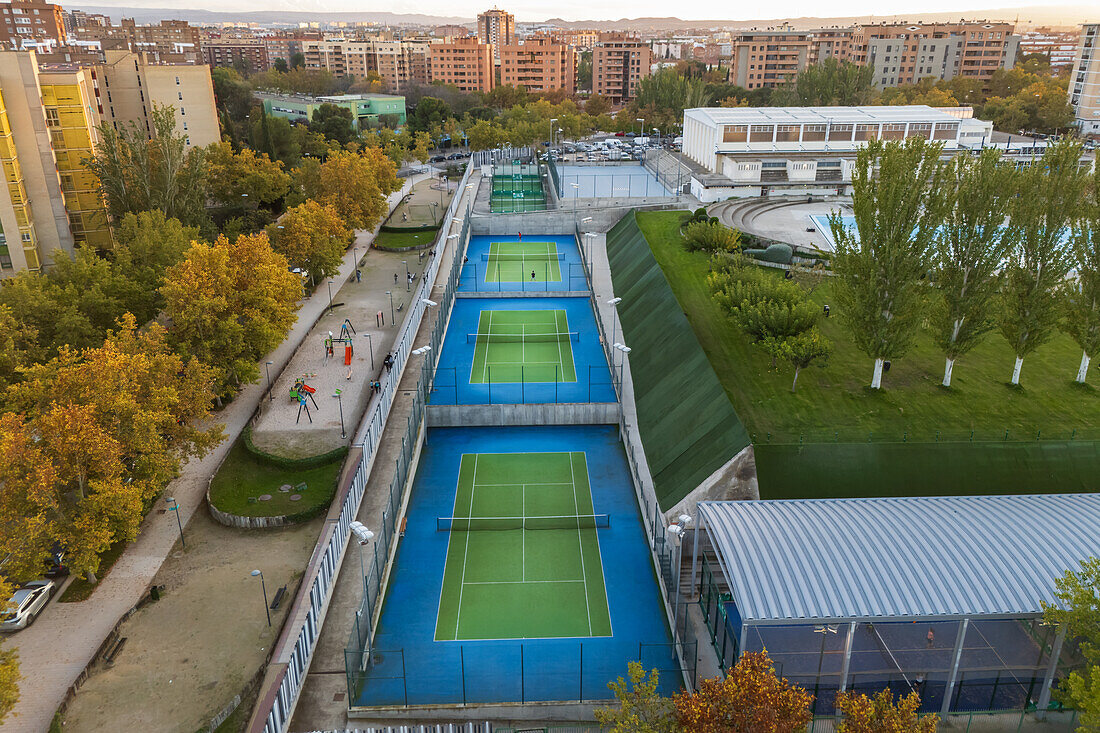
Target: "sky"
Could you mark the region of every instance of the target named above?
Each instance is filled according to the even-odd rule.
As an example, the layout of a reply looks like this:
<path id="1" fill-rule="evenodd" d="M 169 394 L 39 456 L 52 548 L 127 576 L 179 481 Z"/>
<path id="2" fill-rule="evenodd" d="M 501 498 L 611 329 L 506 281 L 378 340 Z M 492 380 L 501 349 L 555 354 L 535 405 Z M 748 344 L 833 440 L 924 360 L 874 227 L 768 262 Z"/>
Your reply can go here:
<path id="1" fill-rule="evenodd" d="M 696 0 L 687 4 L 670 3 L 665 0 L 624 0 L 594 3 L 589 0 L 518 0 L 499 5 L 516 15 L 517 21 L 530 22 L 556 18 L 568 20 L 614 20 L 625 18 L 674 16 L 683 19 L 720 19 L 735 20 L 824 16 L 850 16 L 869 17 L 913 13 L 942 12 L 965 12 L 968 17 L 974 17 L 974 12 L 1016 5 L 1052 7 L 1067 7 L 1065 0 L 1029 0 L 1009 4 L 1002 0 L 867 0 L 833 0 L 825 5 L 819 0 L 783 0 L 762 5 L 754 3 L 732 3 L 728 0 Z M 472 0 L 390 0 L 384 3 L 368 2 L 361 0 L 182 0 L 178 6 L 222 11 L 279 10 L 310 12 L 325 11 L 383 11 L 474 18 L 477 13 L 490 7 L 490 3 Z M 87 5 L 143 7 L 163 7 L 169 4 L 163 0 L 87 0 Z M 1076 16 L 1088 15 L 1088 5 L 1080 5 Z M 1100 11 L 1093 6 L 1091 14 L 1100 21 Z M 1069 17 L 1066 22 L 1080 22 L 1079 17 Z"/>

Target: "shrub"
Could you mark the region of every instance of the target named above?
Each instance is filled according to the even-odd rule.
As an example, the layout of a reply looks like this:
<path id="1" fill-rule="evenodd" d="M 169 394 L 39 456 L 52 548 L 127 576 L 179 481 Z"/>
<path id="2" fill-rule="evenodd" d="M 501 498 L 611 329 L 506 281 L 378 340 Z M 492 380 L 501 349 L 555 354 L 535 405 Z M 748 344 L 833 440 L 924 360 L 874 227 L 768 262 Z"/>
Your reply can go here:
<path id="1" fill-rule="evenodd" d="M 739 238 L 737 232 L 717 222 L 702 221 L 688 223 L 684 228 L 684 246 L 689 251 L 726 252 L 736 252 L 739 248 Z"/>
<path id="2" fill-rule="evenodd" d="M 690 221 L 706 221 L 708 217 L 707 211 L 705 207 L 699 207 L 693 212 Z"/>
<path id="3" fill-rule="evenodd" d="M 793 256 L 793 250 L 789 245 L 780 243 L 775 243 L 770 245 L 765 249 L 748 249 L 744 250 L 744 255 L 763 261 L 781 264 L 790 264 Z"/>

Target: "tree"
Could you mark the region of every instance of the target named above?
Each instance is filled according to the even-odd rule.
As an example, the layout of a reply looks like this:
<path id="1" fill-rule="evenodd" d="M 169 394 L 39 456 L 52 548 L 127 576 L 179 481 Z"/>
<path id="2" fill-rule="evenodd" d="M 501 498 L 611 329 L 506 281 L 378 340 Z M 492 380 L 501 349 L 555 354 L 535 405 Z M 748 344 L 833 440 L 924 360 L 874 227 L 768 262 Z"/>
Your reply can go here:
<path id="1" fill-rule="evenodd" d="M 166 270 L 180 261 L 193 242 L 201 237 L 198 228 L 183 226 L 178 220 L 166 218 L 162 211 L 157 210 L 138 214 L 128 214 L 115 229 L 115 246 L 109 255 L 119 281 L 127 286 L 120 299 L 125 309 L 134 315 L 137 322 L 143 324 L 154 318 L 165 305 L 159 291 L 163 284 Z"/>
<path id="2" fill-rule="evenodd" d="M 683 733 L 791 733 L 802 730 L 812 720 L 811 705 L 814 697 L 803 689 L 777 677 L 771 660 L 765 652 L 745 652 L 726 677 L 704 680 L 698 692 L 683 692 L 675 697 L 677 720 Z"/>
<path id="3" fill-rule="evenodd" d="M 32 326 L 18 322 L 9 306 L 0 304 L 0 384 L 9 385 L 21 379 L 21 370 L 32 363 L 31 353 L 36 350 L 37 330 Z"/>
<path id="4" fill-rule="evenodd" d="M 597 93 L 593 93 L 585 103 L 585 112 L 589 115 L 594 117 L 607 114 L 611 111 L 611 105 L 609 100 L 605 97 Z"/>
<path id="5" fill-rule="evenodd" d="M 592 90 L 592 50 L 580 52 L 578 59 L 576 83 L 578 89 Z"/>
<path id="6" fill-rule="evenodd" d="M 795 369 L 791 389 L 792 393 L 796 391 L 798 377 L 801 370 L 809 366 L 816 360 L 827 357 L 831 350 L 829 343 L 814 326 L 795 335 L 781 340 L 776 344 L 779 356 L 790 363 Z"/>
<path id="7" fill-rule="evenodd" d="M 290 61 L 290 65 L 291 69 L 299 69 L 304 67 L 304 54 L 301 52 L 296 52 L 292 54 Z"/>
<path id="8" fill-rule="evenodd" d="M 93 157 L 82 159 L 82 163 L 96 176 L 112 222 L 119 222 L 127 214 L 160 209 L 168 218 L 175 218 L 187 225 L 201 225 L 205 220 L 205 195 L 202 148 L 188 148 L 185 137 L 177 133 L 174 107 L 153 104 L 151 135 L 134 121 L 116 128 L 104 122 L 98 128 L 100 139 Z"/>
<path id="9" fill-rule="evenodd" d="M 19 671 L 18 656 L 16 652 L 10 649 L 0 649 L 0 723 L 8 715 L 20 698 L 18 683 L 22 679 Z M 11 588 L 0 580 L 0 591 L 6 599 L 10 597 Z"/>
<path id="10" fill-rule="evenodd" d="M 275 70 L 280 72 L 285 73 L 290 69 L 286 60 L 280 57 L 275 59 L 272 66 Z"/>
<path id="11" fill-rule="evenodd" d="M 444 101 L 432 96 L 424 96 L 417 104 L 412 114 L 408 116 L 408 127 L 415 132 L 431 132 L 434 128 L 442 126 L 445 121 L 453 116 L 450 106 Z"/>
<path id="12" fill-rule="evenodd" d="M 985 149 L 977 159 L 960 154 L 946 167 L 944 194 L 945 222 L 937 231 L 932 253 L 933 284 L 939 296 L 930 314 L 933 337 L 946 356 L 943 386 L 951 387 L 954 360 L 976 346 L 993 326 L 992 312 L 1000 282 L 998 271 L 1011 245 L 1010 231 L 1003 226 L 1013 198 L 1015 167 L 1001 160 L 999 150 Z"/>
<path id="13" fill-rule="evenodd" d="M 884 360 L 903 356 L 911 346 L 920 318 L 923 294 L 921 279 L 926 272 L 928 256 L 940 218 L 939 144 L 930 144 L 916 137 L 902 142 L 872 141 L 858 151 L 853 176 L 853 205 L 857 231 L 850 231 L 835 212 L 829 219 L 836 246 L 833 268 L 837 275 L 838 313 L 860 349 L 875 361 L 871 388 L 880 389 Z"/>
<path id="14" fill-rule="evenodd" d="M 727 252 L 736 252 L 740 250 L 740 233 L 716 221 L 697 221 L 687 224 L 684 228 L 684 244 L 688 251 Z"/>
<path id="15" fill-rule="evenodd" d="M 232 67 L 218 66 L 211 70 L 212 81 L 217 108 L 227 113 L 234 122 L 243 123 L 249 114 L 254 101 L 251 85 Z"/>
<path id="16" fill-rule="evenodd" d="M 1086 215 L 1081 217 L 1075 230 L 1072 248 L 1077 277 L 1069 284 L 1063 328 L 1076 341 L 1083 351 L 1076 379 L 1078 383 L 1085 383 L 1091 358 L 1100 348 L 1100 168 L 1094 175 L 1091 197 L 1086 204 Z"/>
<path id="17" fill-rule="evenodd" d="M 829 57 L 820 63 L 808 66 L 795 77 L 773 92 L 772 106 L 857 106 L 870 104 L 875 95 L 873 85 L 874 67 L 870 65 L 859 65 L 846 61 L 840 61 L 835 57 Z"/>
<path id="18" fill-rule="evenodd" d="M 297 166 L 301 158 L 302 148 L 299 137 L 310 132 L 305 126 L 295 128 L 284 118 L 266 115 L 261 112 L 253 119 L 250 134 L 251 145 L 258 152 L 266 154 L 270 159 L 282 162 L 284 169 L 291 169 Z"/>
<path id="19" fill-rule="evenodd" d="M 310 125 L 311 129 L 340 144 L 345 145 L 358 137 L 355 120 L 351 110 L 345 107 L 329 103 L 323 103 L 314 110 Z"/>
<path id="20" fill-rule="evenodd" d="M 1090 557 L 1081 561 L 1079 570 L 1067 570 L 1065 574 L 1056 580 L 1055 602 L 1042 601 L 1045 622 L 1054 626 L 1064 627 L 1067 638 L 1076 640 L 1084 663 L 1080 668 L 1071 672 L 1061 683 L 1060 690 L 1066 704 L 1080 712 L 1080 730 L 1097 730 L 1100 726 L 1100 558 Z"/>
<path id="21" fill-rule="evenodd" d="M 272 160 L 264 153 L 245 148 L 235 153 L 227 142 L 218 142 L 207 147 L 205 153 L 207 187 L 209 198 L 226 208 L 239 209 L 261 206 L 273 208 L 286 196 L 290 187 L 290 176 L 284 171 L 282 162 Z"/>
<path id="22" fill-rule="evenodd" d="M 285 256 L 291 268 L 300 268 L 309 274 L 312 284 L 337 274 L 344 253 L 352 241 L 352 233 L 332 206 L 319 204 L 311 199 L 288 210 L 278 222 L 269 226 L 267 232 L 273 250 Z"/>
<path id="23" fill-rule="evenodd" d="M 672 700 L 660 696 L 657 692 L 659 677 L 656 668 L 647 675 L 640 662 L 632 661 L 628 663 L 628 681 L 621 677 L 607 685 L 614 693 L 618 705 L 595 709 L 595 716 L 600 725 L 611 733 L 675 733 L 676 729 Z"/>
<path id="24" fill-rule="evenodd" d="M 296 307 L 302 293 L 300 279 L 290 271 L 285 257 L 273 251 L 265 233 L 241 236 L 232 242 L 222 235 L 212 244 L 197 242 L 189 249 L 185 259 L 168 270 L 162 292 L 165 299 L 165 314 L 171 322 L 170 339 L 180 353 L 197 359 L 215 369 L 223 395 L 228 382 L 251 383 L 260 377 L 256 361 L 280 343 L 296 319 Z"/>
<path id="25" fill-rule="evenodd" d="M 1017 173 L 1018 184 L 1009 226 L 1014 245 L 1004 265 L 1005 278 L 1000 329 L 1016 356 L 1011 385 L 1018 385 L 1024 358 L 1048 340 L 1058 325 L 1061 293 L 1066 276 L 1072 265 L 1069 238 L 1072 225 L 1082 213 L 1087 173 L 1079 165 L 1081 146 L 1073 141 L 1063 141 L 1048 147 L 1041 160 Z"/>
<path id="26" fill-rule="evenodd" d="M 895 702 L 891 691 L 887 689 L 881 691 L 871 698 L 866 695 L 849 691 L 838 692 L 836 699 L 836 710 L 845 717 L 837 726 L 838 733 L 936 733 L 939 723 L 939 716 L 934 714 L 918 717 L 918 713 L 921 703 L 919 695 L 913 692 Z"/>
<path id="27" fill-rule="evenodd" d="M 321 165 L 313 161 L 305 161 L 295 172 L 295 185 L 303 200 L 312 199 L 321 204 L 331 205 L 352 229 L 373 229 L 386 213 L 386 202 L 388 195 L 400 187 L 395 165 L 380 148 L 369 147 L 359 152 L 342 151 L 334 153 Z"/>

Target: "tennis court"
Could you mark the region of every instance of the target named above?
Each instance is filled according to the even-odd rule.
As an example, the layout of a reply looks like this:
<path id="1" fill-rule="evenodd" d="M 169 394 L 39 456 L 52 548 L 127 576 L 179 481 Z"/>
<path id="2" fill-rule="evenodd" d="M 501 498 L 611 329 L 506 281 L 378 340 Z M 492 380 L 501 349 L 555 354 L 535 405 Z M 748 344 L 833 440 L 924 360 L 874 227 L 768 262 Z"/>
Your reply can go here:
<path id="1" fill-rule="evenodd" d="M 470 384 L 483 384 L 493 382 L 575 382 L 577 378 L 573 360 L 572 343 L 580 340 L 577 332 L 570 333 L 566 312 L 562 309 L 532 310 L 482 311 L 477 333 L 467 335 L 467 341 L 475 344 L 470 380 Z"/>
<path id="2" fill-rule="evenodd" d="M 611 372 L 600 339 L 590 299 L 582 297 L 541 298 L 459 297 L 454 304 L 447 333 L 440 351 L 430 403 L 436 405 L 589 403 L 607 403 L 616 401 Z"/>
<path id="3" fill-rule="evenodd" d="M 561 282 L 561 265 L 565 254 L 558 252 L 555 241 L 512 241 L 496 242 L 490 244 L 489 251 L 483 255 L 486 282 Z"/>
<path id="4" fill-rule="evenodd" d="M 405 514 L 407 521 L 393 561 L 368 665 L 357 655 L 350 666 L 356 672 L 349 686 L 356 706 L 594 700 L 612 697 L 606 683 L 625 673 L 630 660 L 660 670 L 660 692 L 667 696 L 679 690 L 681 679 L 627 462 L 617 426 L 544 426 L 499 428 L 431 428 L 426 435 Z M 461 530 L 463 518 L 485 514 L 496 516 L 514 511 L 528 518 L 528 530 Z M 533 529 L 539 515 L 559 515 L 573 516 L 572 529 Z M 473 582 L 512 580 L 524 581 L 479 598 Z M 599 528 L 576 528 L 576 516 L 588 513 Z M 559 492 L 524 482 L 560 482 Z M 562 580 L 582 580 L 567 598 Z M 555 592 L 542 595 L 536 585 L 553 587 Z M 461 587 L 461 603 L 450 610 Z M 471 461 L 477 456 L 476 485 Z"/>
<path id="5" fill-rule="evenodd" d="M 584 452 L 556 452 L 552 453 L 487 453 L 462 455 L 452 516 L 437 519 L 437 529 L 450 533 L 434 640 L 507 639 L 611 636 L 611 627 L 597 529 L 609 526 L 608 515 L 595 515 Z"/>

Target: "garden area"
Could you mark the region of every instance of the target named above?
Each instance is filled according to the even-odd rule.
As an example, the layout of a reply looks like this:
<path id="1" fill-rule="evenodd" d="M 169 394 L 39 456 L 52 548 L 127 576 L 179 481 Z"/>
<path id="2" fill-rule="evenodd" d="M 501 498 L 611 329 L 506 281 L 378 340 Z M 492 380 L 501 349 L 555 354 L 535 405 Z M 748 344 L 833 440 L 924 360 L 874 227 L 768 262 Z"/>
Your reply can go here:
<path id="1" fill-rule="evenodd" d="M 210 495 L 211 504 L 220 511 L 235 515 L 255 517 L 286 516 L 302 521 L 322 513 L 333 498 L 346 450 L 342 448 L 319 456 L 301 459 L 287 459 L 265 453 L 251 445 L 247 430 L 232 448 L 212 481 Z"/>

